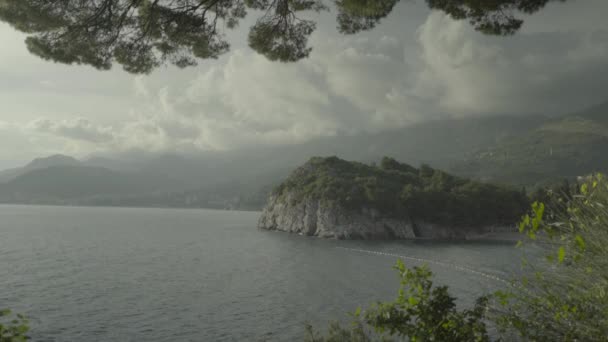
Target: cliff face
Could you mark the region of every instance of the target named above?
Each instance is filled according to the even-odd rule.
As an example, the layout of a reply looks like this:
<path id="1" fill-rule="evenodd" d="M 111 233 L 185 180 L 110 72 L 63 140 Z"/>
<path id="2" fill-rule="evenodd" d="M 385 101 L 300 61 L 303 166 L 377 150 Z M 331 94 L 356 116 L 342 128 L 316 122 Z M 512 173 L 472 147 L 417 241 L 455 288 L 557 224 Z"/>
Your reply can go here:
<path id="1" fill-rule="evenodd" d="M 423 222 L 415 222 L 409 219 L 396 219 L 385 216 L 376 210 L 364 208 L 358 211 L 349 210 L 337 205 L 327 205 L 316 199 L 309 198 L 295 201 L 295 194 L 289 193 L 282 196 L 271 195 L 268 204 L 261 215 L 258 225 L 259 229 L 282 231 L 304 235 L 326 238 L 349 239 L 467 239 L 479 237 L 487 233 L 501 231 L 514 231 L 514 227 L 454 228 Z"/>

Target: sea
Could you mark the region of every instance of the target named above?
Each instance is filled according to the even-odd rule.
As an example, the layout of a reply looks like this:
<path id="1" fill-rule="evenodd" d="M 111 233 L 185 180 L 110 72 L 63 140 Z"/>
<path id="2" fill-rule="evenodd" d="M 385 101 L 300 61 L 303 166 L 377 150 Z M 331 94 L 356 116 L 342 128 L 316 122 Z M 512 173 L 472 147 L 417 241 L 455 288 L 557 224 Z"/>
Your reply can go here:
<path id="1" fill-rule="evenodd" d="M 0 205 L 0 309 L 7 308 L 29 317 L 32 341 L 302 341 L 307 323 L 322 332 L 332 320 L 347 322 L 352 311 L 379 301 L 389 301 L 396 298 L 399 285 L 398 276 L 393 267 L 399 258 L 409 267 L 425 264 L 433 271 L 435 285 L 447 285 L 461 307 L 471 306 L 477 297 L 504 287 L 520 269 L 522 253 L 512 241 L 351 241 L 329 240 L 256 229 L 259 212 L 222 211 L 195 209 L 156 209 Z"/>

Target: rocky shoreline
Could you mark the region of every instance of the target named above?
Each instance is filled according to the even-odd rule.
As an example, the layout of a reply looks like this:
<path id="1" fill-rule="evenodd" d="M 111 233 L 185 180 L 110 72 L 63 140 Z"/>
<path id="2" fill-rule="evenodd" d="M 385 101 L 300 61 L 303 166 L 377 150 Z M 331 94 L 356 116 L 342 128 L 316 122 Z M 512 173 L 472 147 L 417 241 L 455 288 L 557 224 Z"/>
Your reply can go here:
<path id="1" fill-rule="evenodd" d="M 281 196 L 274 195 L 270 197 L 267 205 L 263 211 L 258 223 L 258 228 L 267 230 L 280 231 L 303 235 L 324 238 L 347 239 L 415 239 L 460 240 L 472 240 L 495 239 L 500 236 L 515 234 L 517 230 L 515 226 L 461 227 L 457 228 L 409 219 L 389 217 L 374 209 L 364 208 L 357 210 L 350 210 L 335 204 L 332 205 L 313 198 L 297 199 L 295 193 L 288 193 Z"/>

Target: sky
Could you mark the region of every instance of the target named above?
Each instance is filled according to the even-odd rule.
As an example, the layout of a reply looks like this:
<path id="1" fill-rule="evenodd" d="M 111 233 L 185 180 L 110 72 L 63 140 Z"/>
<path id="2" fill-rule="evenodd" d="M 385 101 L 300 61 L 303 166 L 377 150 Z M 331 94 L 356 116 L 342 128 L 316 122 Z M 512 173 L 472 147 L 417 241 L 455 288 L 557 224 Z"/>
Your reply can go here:
<path id="1" fill-rule="evenodd" d="M 293 64 L 272 63 L 249 49 L 245 43 L 246 32 L 255 18 L 247 18 L 236 30 L 227 32 L 233 49 L 218 60 L 201 61 L 199 66 L 182 70 L 172 67 L 164 67 L 146 76 L 133 76 L 116 66 L 110 71 L 99 71 L 86 66 L 68 66 L 44 61 L 28 53 L 23 42 L 26 36 L 0 22 L 0 168 L 18 166 L 36 157 L 59 153 L 82 157 L 98 154 L 117 154 L 136 151 L 197 154 L 202 151 L 240 149 L 246 147 L 298 143 L 325 136 L 377 132 L 428 120 L 458 117 L 500 115 L 563 114 L 608 101 L 608 23 L 604 14 L 608 12 L 608 0 L 570 0 L 565 3 L 552 3 L 545 10 L 527 18 L 522 31 L 512 37 L 488 37 L 475 32 L 466 22 L 455 21 L 441 13 L 429 11 L 422 1 L 401 1 L 386 20 L 374 30 L 352 36 L 341 36 L 335 28 L 335 13 L 321 14 L 317 30 L 309 41 L 314 50 L 309 59 Z"/>

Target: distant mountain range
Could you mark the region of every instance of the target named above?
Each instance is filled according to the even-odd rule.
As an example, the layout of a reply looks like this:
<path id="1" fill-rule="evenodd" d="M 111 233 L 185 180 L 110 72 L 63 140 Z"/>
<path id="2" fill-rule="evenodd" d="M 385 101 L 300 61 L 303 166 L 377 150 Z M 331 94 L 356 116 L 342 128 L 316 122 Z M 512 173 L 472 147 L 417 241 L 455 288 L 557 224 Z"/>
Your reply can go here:
<path id="1" fill-rule="evenodd" d="M 37 159 L 22 168 L 5 171 L 1 175 L 7 180 L 0 184 L 0 202 L 6 203 L 75 204 L 83 204 L 100 198 L 138 195 L 166 191 L 174 191 L 184 186 L 183 182 L 169 177 L 141 171 L 137 172 L 121 172 L 101 167 L 89 166 L 85 163 L 70 157 L 59 155 L 55 155 L 50 157 Z"/>
<path id="2" fill-rule="evenodd" d="M 62 154 L 36 159 L 22 167 L 0 172 L 0 202 L 91 205 L 196 207 L 247 209 L 258 209 L 263 206 L 270 189 L 281 182 L 292 170 L 312 156 L 334 156 L 367 163 L 378 161 L 382 156 L 390 156 L 413 165 L 427 164 L 463 176 L 489 181 L 534 186 L 565 177 L 570 178 L 596 171 L 608 171 L 608 102 L 581 112 L 561 117 L 525 116 L 508 116 L 437 120 L 381 133 L 322 138 L 307 143 L 223 152 L 201 152 L 198 156 L 167 155 L 95 156 L 82 161 Z"/>
<path id="3" fill-rule="evenodd" d="M 34 170 L 41 169 L 49 167 L 62 165 L 63 166 L 73 166 L 80 165 L 80 161 L 72 157 L 67 156 L 57 154 L 59 155 L 55 155 L 43 158 L 38 158 L 33 160 L 29 163 L 23 167 L 5 170 L 0 172 L 0 183 L 7 182 L 21 175 Z"/>

